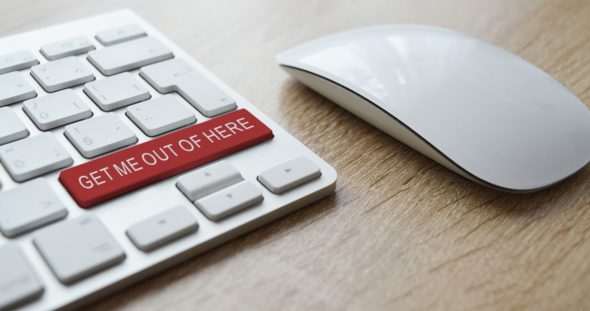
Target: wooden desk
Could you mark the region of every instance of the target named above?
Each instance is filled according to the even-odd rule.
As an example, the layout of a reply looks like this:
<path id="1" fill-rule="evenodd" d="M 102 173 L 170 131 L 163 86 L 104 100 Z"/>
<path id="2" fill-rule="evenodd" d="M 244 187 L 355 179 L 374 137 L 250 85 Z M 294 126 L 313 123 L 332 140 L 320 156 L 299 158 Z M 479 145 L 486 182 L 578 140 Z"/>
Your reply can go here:
<path id="1" fill-rule="evenodd" d="M 326 34 L 360 26 L 390 23 L 424 23 L 451 28 L 483 38 L 526 58 L 560 80 L 586 102 L 590 104 L 590 0 L 502 0 L 304 1 L 300 0 L 200 1 L 114 1 L 51 1 L 21 0 L 2 2 L 0 35 L 16 33 L 124 7 L 132 8 L 333 165 L 340 172 L 336 194 L 101 301 L 93 309 L 159 310 L 230 309 L 269 310 L 298 309 L 521 310 L 590 309 L 590 168 L 549 190 L 529 195 L 503 194 L 468 182 L 375 129 L 292 80 L 274 63 L 273 54 L 297 44 Z"/>

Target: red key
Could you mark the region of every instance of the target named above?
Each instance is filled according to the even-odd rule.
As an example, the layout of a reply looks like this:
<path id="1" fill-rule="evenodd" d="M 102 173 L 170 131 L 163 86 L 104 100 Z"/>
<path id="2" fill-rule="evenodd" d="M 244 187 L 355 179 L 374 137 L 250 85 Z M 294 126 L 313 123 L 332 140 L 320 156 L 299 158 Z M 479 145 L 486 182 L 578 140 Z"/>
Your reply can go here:
<path id="1" fill-rule="evenodd" d="M 67 190 L 81 207 L 87 208 L 150 184 L 170 177 L 273 138 L 272 130 L 265 125 L 244 108 L 216 118 L 166 135 L 65 170 L 61 172 L 59 179 Z"/>

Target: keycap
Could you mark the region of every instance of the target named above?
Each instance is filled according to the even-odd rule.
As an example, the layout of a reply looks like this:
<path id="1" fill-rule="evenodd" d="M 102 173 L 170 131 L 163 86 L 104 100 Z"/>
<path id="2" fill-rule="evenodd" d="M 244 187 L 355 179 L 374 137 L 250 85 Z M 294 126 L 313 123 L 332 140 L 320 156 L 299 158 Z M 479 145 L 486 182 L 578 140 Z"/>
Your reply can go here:
<path id="1" fill-rule="evenodd" d="M 127 25 L 106 30 L 97 33 L 96 38 L 100 43 L 106 46 L 115 44 L 134 39 L 139 38 L 146 35 L 145 31 L 135 24 Z"/>
<path id="2" fill-rule="evenodd" d="M 87 158 L 91 158 L 136 143 L 137 139 L 136 135 L 130 130 L 128 126 L 124 124 L 118 116 L 114 114 L 106 114 L 101 116 L 85 120 L 65 127 L 65 135 L 82 155 Z"/>
<path id="3" fill-rule="evenodd" d="M 27 69 L 34 65 L 39 64 L 39 62 L 31 52 L 27 50 L 18 51 L 0 56 L 0 74 L 6 73 L 19 70 Z"/>
<path id="4" fill-rule="evenodd" d="M 168 59 L 173 57 L 173 52 L 152 37 L 145 37 L 93 51 L 89 52 L 88 59 L 101 73 L 108 76 L 131 70 L 157 62 Z"/>
<path id="5" fill-rule="evenodd" d="M 265 125 L 245 109 L 241 109 L 216 118 L 178 130 L 135 146 L 130 147 L 62 171 L 59 178 L 60 181 L 80 207 L 87 208 L 150 184 L 182 173 L 273 138 L 272 130 Z"/>
<path id="6" fill-rule="evenodd" d="M 150 94 L 147 88 L 139 82 L 137 78 L 126 72 L 100 80 L 94 81 L 86 84 L 83 91 L 104 111 L 109 111 L 145 100 L 150 98 Z"/>
<path id="7" fill-rule="evenodd" d="M 270 191 L 277 194 L 283 193 L 305 183 L 321 176 L 321 172 L 318 166 L 308 159 L 304 157 L 299 157 L 265 171 L 258 176 L 258 180 Z"/>
<path id="8" fill-rule="evenodd" d="M 190 103 L 202 114 L 208 117 L 212 117 L 236 109 L 236 103 L 232 98 L 216 85 L 185 61 L 178 59 L 175 59 L 145 67 L 141 69 L 140 75 L 147 81 L 157 90 L 162 93 L 177 92 L 186 100 Z"/>
<path id="9" fill-rule="evenodd" d="M 205 196 L 239 182 L 243 180 L 243 178 L 239 172 L 227 161 L 219 161 L 188 173 L 178 178 L 177 186 L 181 191 L 190 201 L 194 201 Z"/>
<path id="10" fill-rule="evenodd" d="M 193 112 L 189 108 L 185 106 L 180 99 L 172 95 L 165 95 L 158 98 L 134 105 L 127 109 L 126 114 L 147 136 L 156 136 L 196 122 L 196 118 Z"/>
<path id="11" fill-rule="evenodd" d="M 91 81 L 95 79 L 94 76 L 86 66 L 76 57 L 69 57 L 46 63 L 34 66 L 31 69 L 31 74 L 40 85 L 48 92 L 52 92 L 71 87 Z"/>
<path id="12" fill-rule="evenodd" d="M 0 161 L 14 180 L 20 182 L 69 166 L 73 163 L 72 159 L 63 147 L 51 133 L 45 133 L 39 135 L 20 140 L 1 146 L 0 147 Z"/>
<path id="13" fill-rule="evenodd" d="M 60 282 L 70 284 L 122 262 L 127 256 L 98 218 L 92 215 L 85 215 L 80 217 L 53 225 L 35 233 L 33 239 L 33 243 Z"/>
<path id="14" fill-rule="evenodd" d="M 95 49 L 94 45 L 85 37 L 77 37 L 45 45 L 41 47 L 40 51 L 43 56 L 49 60 L 55 60 L 61 58 L 82 54 Z"/>
<path id="15" fill-rule="evenodd" d="M 208 218 L 213 221 L 220 221 L 240 211 L 263 201 L 263 196 L 255 185 L 252 182 L 244 181 L 209 195 L 194 202 L 198 209 Z"/>
<path id="16" fill-rule="evenodd" d="M 7 237 L 14 237 L 18 235 L 35 229 L 66 217 L 67 211 L 65 207 L 55 194 L 46 181 L 40 180 L 34 180 L 5 192 L 0 192 L 0 231 Z"/>
<path id="17" fill-rule="evenodd" d="M 24 79 L 23 75 L 19 72 L 12 72 L 0 75 L 0 107 L 12 104 L 28 99 L 35 97 L 37 95 L 35 91 L 31 85 Z"/>
<path id="18" fill-rule="evenodd" d="M 194 232 L 198 230 L 198 224 L 195 217 L 182 206 L 177 206 L 143 220 L 131 226 L 126 232 L 127 235 L 136 247 L 143 251 L 151 251 L 179 238 Z"/>
<path id="19" fill-rule="evenodd" d="M 75 92 L 69 89 L 68 89 L 41 97 L 29 100 L 23 103 L 23 109 L 26 113 L 40 130 L 48 130 L 74 122 L 91 117 L 92 113 L 90 109 Z"/>
<path id="20" fill-rule="evenodd" d="M 24 125 L 18 118 L 16 114 L 8 107 L 0 108 L 0 145 L 2 145 L 16 140 L 21 139 L 29 135 L 29 132 Z"/>
<path id="21" fill-rule="evenodd" d="M 7 310 L 38 298 L 42 294 L 44 289 L 36 274 L 32 269 L 28 261 L 15 243 L 6 243 L 0 246 L 0 310 Z"/>

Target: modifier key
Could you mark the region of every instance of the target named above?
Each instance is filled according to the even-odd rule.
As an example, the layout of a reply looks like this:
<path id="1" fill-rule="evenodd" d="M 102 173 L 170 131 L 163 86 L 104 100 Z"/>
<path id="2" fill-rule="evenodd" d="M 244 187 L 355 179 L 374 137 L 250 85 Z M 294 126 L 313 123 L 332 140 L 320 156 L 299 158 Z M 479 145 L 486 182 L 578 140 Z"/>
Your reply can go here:
<path id="1" fill-rule="evenodd" d="M 0 310 L 4 310 L 10 308 L 15 307 L 20 304 L 34 299 L 40 296 L 43 291 L 43 287 L 21 251 L 16 244 L 11 243 L 7 243 L 0 246 Z"/>

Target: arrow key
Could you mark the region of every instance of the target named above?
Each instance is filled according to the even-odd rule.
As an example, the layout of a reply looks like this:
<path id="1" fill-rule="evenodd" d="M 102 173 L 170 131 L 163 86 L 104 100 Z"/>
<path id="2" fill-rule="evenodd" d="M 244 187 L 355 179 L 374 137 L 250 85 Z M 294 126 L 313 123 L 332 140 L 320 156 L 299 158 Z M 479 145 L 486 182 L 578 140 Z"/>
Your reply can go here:
<path id="1" fill-rule="evenodd" d="M 133 225 L 126 231 L 127 235 L 134 244 L 142 251 L 151 251 L 172 241 L 194 232 L 198 229 L 198 224 L 195 217 L 183 206 L 177 206 L 152 216 Z"/>
<path id="2" fill-rule="evenodd" d="M 303 157 L 299 157 L 263 172 L 258 178 L 259 182 L 263 184 L 268 190 L 274 193 L 279 194 L 283 193 L 296 187 L 308 182 L 321 176 L 321 171 L 317 165 L 307 158 Z"/>
<path id="3" fill-rule="evenodd" d="M 220 190 L 242 181 L 243 179 L 240 173 L 227 161 L 219 161 L 190 172 L 182 176 L 178 179 L 177 186 L 189 200 L 194 201 L 212 193 Z"/>
<path id="4" fill-rule="evenodd" d="M 252 182 L 244 181 L 214 193 L 196 201 L 195 204 L 206 217 L 214 221 L 219 221 L 247 208 L 259 203 L 263 201 L 263 196 L 256 186 Z"/>

